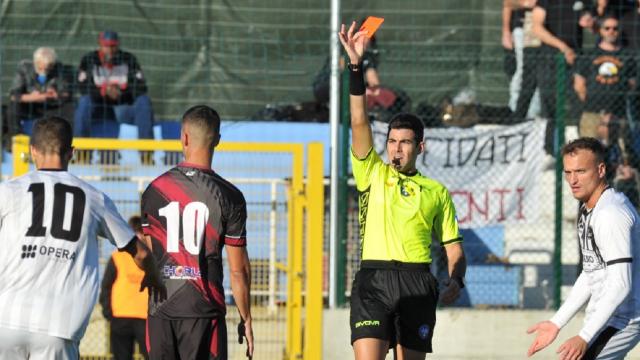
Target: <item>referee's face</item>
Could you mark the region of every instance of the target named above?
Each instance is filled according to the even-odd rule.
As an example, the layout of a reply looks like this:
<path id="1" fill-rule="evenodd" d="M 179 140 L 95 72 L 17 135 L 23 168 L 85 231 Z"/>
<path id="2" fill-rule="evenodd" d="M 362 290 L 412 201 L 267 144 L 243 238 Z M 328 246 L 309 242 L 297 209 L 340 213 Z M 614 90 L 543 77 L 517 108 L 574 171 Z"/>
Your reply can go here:
<path id="1" fill-rule="evenodd" d="M 598 199 L 592 199 L 597 193 L 598 189 L 606 185 L 605 176 L 605 164 L 602 162 L 598 162 L 594 153 L 588 150 L 583 149 L 579 149 L 574 152 L 563 155 L 563 162 L 565 179 L 570 187 L 573 195 L 577 199 L 586 203 L 590 207 L 595 206 L 595 201 L 589 201 Z"/>
<path id="2" fill-rule="evenodd" d="M 410 129 L 391 129 L 388 136 L 387 143 L 387 151 L 390 164 L 398 171 L 404 173 L 414 172 L 416 168 L 415 166 L 417 157 L 423 150 L 423 142 L 417 143 L 416 140 L 414 131 Z"/>

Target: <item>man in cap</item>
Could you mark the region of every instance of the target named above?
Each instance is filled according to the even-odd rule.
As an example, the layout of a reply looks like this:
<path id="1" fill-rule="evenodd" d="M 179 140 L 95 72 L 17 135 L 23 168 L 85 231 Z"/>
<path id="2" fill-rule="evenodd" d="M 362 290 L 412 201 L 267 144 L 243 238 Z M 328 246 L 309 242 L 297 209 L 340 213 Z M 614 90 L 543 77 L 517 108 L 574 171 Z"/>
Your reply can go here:
<path id="1" fill-rule="evenodd" d="M 119 35 L 114 31 L 107 30 L 99 34 L 98 49 L 88 53 L 81 60 L 78 73 L 78 85 L 82 95 L 79 99 L 74 118 L 74 136 L 81 137 L 90 136 L 90 125 L 95 115 L 99 119 L 104 119 L 106 114 L 112 109 L 117 122 L 132 123 L 138 126 L 138 137 L 143 138 L 153 138 L 153 113 L 150 99 L 147 93 L 147 88 L 142 70 L 136 58 L 133 54 L 119 49 Z"/>

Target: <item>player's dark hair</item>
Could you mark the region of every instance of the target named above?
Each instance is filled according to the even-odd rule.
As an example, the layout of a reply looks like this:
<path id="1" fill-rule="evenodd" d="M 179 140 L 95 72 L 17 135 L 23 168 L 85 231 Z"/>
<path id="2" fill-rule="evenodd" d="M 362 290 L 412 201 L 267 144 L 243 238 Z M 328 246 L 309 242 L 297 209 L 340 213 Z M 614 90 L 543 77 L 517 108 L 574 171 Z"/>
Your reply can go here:
<path id="1" fill-rule="evenodd" d="M 184 114 L 182 118 L 182 125 L 188 124 L 193 125 L 203 131 L 206 131 L 206 139 L 212 142 L 219 134 L 221 121 L 217 112 L 211 107 L 204 105 L 197 105 L 188 109 Z"/>
<path id="2" fill-rule="evenodd" d="M 53 153 L 63 155 L 72 150 L 73 135 L 71 126 L 69 122 L 61 117 L 54 116 L 50 116 L 36 120 L 33 126 L 32 133 L 30 140 L 31 145 L 39 151 L 43 153 Z"/>
<path id="3" fill-rule="evenodd" d="M 133 215 L 135 216 L 131 216 L 128 221 L 129 226 L 135 231 L 133 232 L 142 232 L 142 224 L 141 217 L 137 215 Z"/>
<path id="4" fill-rule="evenodd" d="M 399 113 L 392 117 L 388 125 L 387 138 L 388 139 L 390 131 L 393 129 L 408 129 L 413 130 L 415 135 L 416 143 L 422 142 L 424 138 L 424 127 L 423 123 L 421 119 L 415 115 L 408 113 Z"/>
<path id="5" fill-rule="evenodd" d="M 601 163 L 605 162 L 606 150 L 603 144 L 598 139 L 591 137 L 583 137 L 574 140 L 564 145 L 561 151 L 562 156 L 569 154 L 575 154 L 579 150 L 584 150 L 591 151 L 595 155 L 597 163 Z"/>

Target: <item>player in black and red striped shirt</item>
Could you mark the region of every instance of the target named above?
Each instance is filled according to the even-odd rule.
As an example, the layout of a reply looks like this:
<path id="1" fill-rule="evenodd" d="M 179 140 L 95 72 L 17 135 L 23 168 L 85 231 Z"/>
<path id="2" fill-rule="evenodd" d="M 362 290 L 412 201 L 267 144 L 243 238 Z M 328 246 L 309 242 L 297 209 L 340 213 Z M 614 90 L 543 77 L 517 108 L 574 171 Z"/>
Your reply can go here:
<path id="1" fill-rule="evenodd" d="M 246 248 L 246 203 L 242 193 L 232 184 L 214 172 L 211 167 L 214 148 L 219 142 L 220 119 L 216 111 L 207 106 L 199 105 L 187 110 L 182 119 L 181 140 L 185 161 L 155 179 L 142 194 L 143 231 L 156 258 L 167 289 L 167 300 L 159 302 L 150 298 L 148 324 L 148 346 L 150 359 L 227 359 L 227 337 L 224 317 L 226 312 L 223 287 L 222 248 L 226 245 L 234 299 L 245 325 L 249 357 L 253 352 L 253 340 L 249 297 L 250 293 L 250 265 Z"/>

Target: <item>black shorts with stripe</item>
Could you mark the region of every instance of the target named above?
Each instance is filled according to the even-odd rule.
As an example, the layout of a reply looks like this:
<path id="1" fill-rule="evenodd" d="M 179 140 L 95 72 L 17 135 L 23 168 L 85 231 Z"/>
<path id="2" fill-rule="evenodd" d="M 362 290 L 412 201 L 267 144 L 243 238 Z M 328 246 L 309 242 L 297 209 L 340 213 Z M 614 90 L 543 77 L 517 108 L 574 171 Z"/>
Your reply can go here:
<path id="1" fill-rule="evenodd" d="M 206 359 L 211 360 L 227 360 L 227 331 L 224 316 L 216 318 L 187 318 L 176 320 L 171 320 L 150 316 L 147 320 L 147 348 L 150 360 Z"/>
<path id="2" fill-rule="evenodd" d="M 391 348 L 398 344 L 409 349 L 422 352 L 432 352 L 432 338 L 436 320 L 436 309 L 438 297 L 438 282 L 429 270 L 429 264 L 415 264 L 392 261 L 384 261 L 364 260 L 354 280 L 351 295 L 351 311 L 350 315 L 351 337 L 352 344 L 357 340 L 363 338 L 374 338 L 388 340 Z"/>

